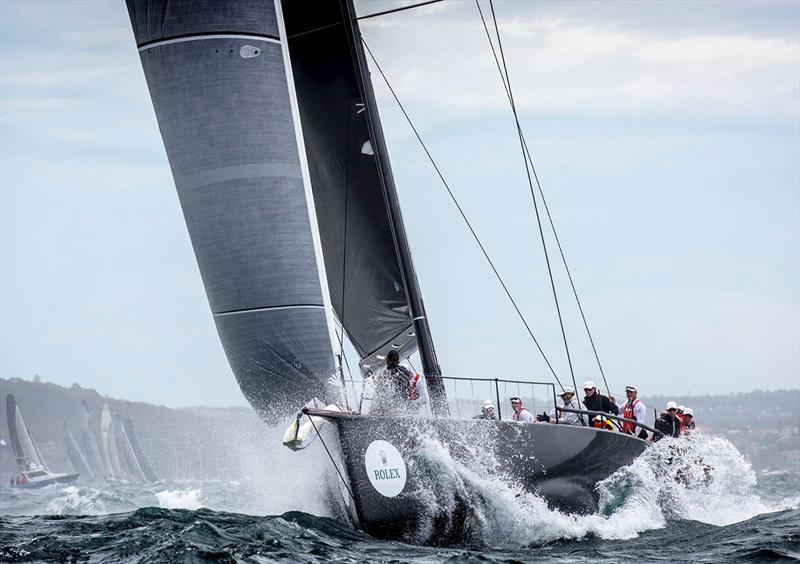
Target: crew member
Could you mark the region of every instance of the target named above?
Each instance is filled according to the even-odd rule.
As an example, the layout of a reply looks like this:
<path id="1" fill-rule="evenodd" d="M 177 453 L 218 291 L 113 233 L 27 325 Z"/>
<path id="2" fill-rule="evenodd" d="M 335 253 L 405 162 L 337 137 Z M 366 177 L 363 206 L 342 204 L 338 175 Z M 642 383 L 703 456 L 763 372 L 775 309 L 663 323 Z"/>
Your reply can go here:
<path id="1" fill-rule="evenodd" d="M 678 405 L 676 412 L 676 416 L 679 422 L 680 427 L 681 429 L 681 433 L 683 430 L 683 416 L 685 408 L 686 407 L 682 405 Z"/>
<path id="2" fill-rule="evenodd" d="M 596 415 L 592 420 L 592 427 L 601 429 L 605 429 L 613 431 L 616 431 L 616 427 L 614 425 L 610 420 L 606 418 L 601 415 Z"/>
<path id="3" fill-rule="evenodd" d="M 370 412 L 374 415 L 399 415 L 416 414 L 420 407 L 428 402 L 428 393 L 426 383 L 422 377 L 399 363 L 399 354 L 396 350 L 392 350 L 387 353 L 386 360 L 386 368 L 375 376 L 375 392 Z"/>
<path id="4" fill-rule="evenodd" d="M 593 381 L 586 381 L 583 386 L 585 394 L 583 402 L 585 406 L 586 410 L 618 415 L 619 409 L 614 400 L 613 396 L 608 397 L 599 393 Z"/>
<path id="5" fill-rule="evenodd" d="M 695 424 L 693 416 L 693 409 L 686 407 L 683 414 L 683 427 L 682 431 L 684 435 L 688 435 L 692 433 L 695 429 Z"/>
<path id="6" fill-rule="evenodd" d="M 512 396 L 510 400 L 513 411 L 512 420 L 527 423 L 534 423 L 535 421 L 534 417 L 523 405 L 521 398 L 518 396 Z"/>
<path id="7" fill-rule="evenodd" d="M 481 413 L 473 417 L 473 419 L 490 420 L 495 420 L 498 418 L 495 416 L 493 403 L 489 400 L 484 400 L 482 408 Z"/>
<path id="8" fill-rule="evenodd" d="M 546 420 L 551 423 L 555 423 L 579 426 L 585 426 L 586 416 L 581 417 L 578 413 L 564 412 L 559 409 L 558 417 L 556 417 L 556 406 L 550 412 Z M 575 397 L 575 392 L 573 388 L 569 386 L 564 386 L 560 395 L 563 404 L 561 407 L 577 410 L 585 410 L 583 406 Z"/>
<path id="9" fill-rule="evenodd" d="M 646 407 L 644 403 L 638 399 L 638 389 L 633 385 L 629 385 L 625 387 L 626 401 L 623 405 L 622 418 L 634 420 L 638 422 L 644 422 L 646 419 Z M 636 435 L 640 438 L 647 440 L 648 436 L 647 432 L 642 428 L 631 423 L 623 422 L 622 427 L 622 432 Z"/>
<path id="10" fill-rule="evenodd" d="M 680 424 L 677 418 L 677 411 L 678 405 L 673 401 L 669 401 L 666 406 L 666 411 L 661 413 L 660 417 L 655 421 L 655 429 L 663 433 L 663 436 L 656 433 L 653 434 L 653 441 L 657 441 L 666 437 L 680 437 Z"/>

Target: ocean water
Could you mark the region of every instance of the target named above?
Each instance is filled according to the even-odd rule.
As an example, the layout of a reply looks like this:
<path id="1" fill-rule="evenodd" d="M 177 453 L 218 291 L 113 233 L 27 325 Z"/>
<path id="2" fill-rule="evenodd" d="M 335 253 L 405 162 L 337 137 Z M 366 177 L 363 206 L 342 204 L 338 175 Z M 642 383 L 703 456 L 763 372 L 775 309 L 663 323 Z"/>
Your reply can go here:
<path id="1" fill-rule="evenodd" d="M 591 516 L 570 516 L 548 508 L 541 499 L 493 476 L 459 466 L 433 444 L 428 446 L 453 476 L 454 490 L 481 500 L 469 513 L 469 536 L 451 546 L 422 546 L 413 534 L 404 542 L 378 540 L 356 530 L 325 507 L 319 480 L 294 472 L 278 472 L 262 480 L 244 482 L 192 480 L 143 484 L 112 482 L 47 487 L 37 491 L 0 488 L 0 561 L 151 562 L 365 562 L 393 561 L 406 562 L 477 562 L 692 561 L 699 562 L 800 560 L 800 473 L 781 473 L 758 476 L 728 440 L 699 434 L 693 441 L 662 442 L 600 484 L 601 513 Z M 447 511 L 447 497 L 438 492 L 430 511 Z M 281 479 L 293 481 L 289 497 Z"/>

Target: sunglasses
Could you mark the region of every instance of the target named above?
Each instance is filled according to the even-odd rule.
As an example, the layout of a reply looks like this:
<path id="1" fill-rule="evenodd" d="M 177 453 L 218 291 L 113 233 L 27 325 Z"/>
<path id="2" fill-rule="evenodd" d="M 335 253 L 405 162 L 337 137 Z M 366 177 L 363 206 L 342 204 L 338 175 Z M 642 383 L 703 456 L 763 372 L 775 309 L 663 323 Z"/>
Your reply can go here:
<path id="1" fill-rule="evenodd" d="M 674 412 L 678 411 L 674 408 L 671 408 L 666 411 L 670 412 Z"/>

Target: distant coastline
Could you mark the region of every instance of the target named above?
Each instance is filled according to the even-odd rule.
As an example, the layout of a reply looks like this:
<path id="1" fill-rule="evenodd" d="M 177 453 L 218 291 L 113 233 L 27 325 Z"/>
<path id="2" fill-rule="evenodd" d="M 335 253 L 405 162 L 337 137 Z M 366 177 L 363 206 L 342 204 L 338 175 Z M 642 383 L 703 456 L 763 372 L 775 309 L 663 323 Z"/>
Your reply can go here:
<path id="1" fill-rule="evenodd" d="M 65 422 L 77 432 L 79 408 L 82 400 L 97 414 L 106 400 L 114 412 L 130 417 L 158 475 L 166 479 L 245 479 L 261 465 L 269 464 L 270 450 L 264 446 L 279 431 L 264 424 L 250 407 L 205 407 L 173 408 L 104 397 L 96 391 L 74 384 L 68 388 L 56 384 L 15 378 L 0 380 L 1 395 L 13 393 L 22 408 L 31 433 L 39 444 L 45 457 L 54 467 L 72 469 L 63 444 L 62 426 Z M 643 397 L 647 404 L 660 410 L 670 399 L 693 408 L 699 430 L 726 436 L 751 461 L 755 469 L 762 472 L 800 471 L 800 389 L 696 396 Z M 8 447 L 0 447 L 0 480 L 8 480 L 14 473 L 13 458 Z M 0 438 L 8 438 L 4 400 L 0 404 Z M 247 466 L 240 463 L 244 457 L 248 460 Z"/>

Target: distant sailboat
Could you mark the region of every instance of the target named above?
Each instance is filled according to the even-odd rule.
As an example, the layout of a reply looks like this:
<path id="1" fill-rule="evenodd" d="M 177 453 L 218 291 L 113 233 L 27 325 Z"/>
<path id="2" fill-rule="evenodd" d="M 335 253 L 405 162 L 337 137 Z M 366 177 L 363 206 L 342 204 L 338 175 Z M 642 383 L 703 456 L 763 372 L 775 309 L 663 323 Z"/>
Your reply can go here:
<path id="1" fill-rule="evenodd" d="M 118 452 L 121 466 L 127 479 L 142 482 L 147 480 L 137 458 L 122 421 L 116 412 L 113 417 L 113 431 Z"/>
<path id="2" fill-rule="evenodd" d="M 97 477 L 90 463 L 72 434 L 66 421 L 63 427 L 65 444 L 68 455 L 73 466 L 83 480 L 93 480 Z"/>
<path id="3" fill-rule="evenodd" d="M 101 452 L 100 444 L 95 430 L 96 426 L 85 399 L 81 401 L 80 422 L 81 426 L 80 439 L 80 445 L 84 454 L 96 477 L 110 477 L 109 471 L 106 469 Z"/>
<path id="4" fill-rule="evenodd" d="M 13 395 L 8 393 L 6 400 L 7 420 L 10 440 L 19 474 L 12 481 L 13 487 L 32 488 L 41 487 L 56 483 L 66 483 L 73 482 L 78 478 L 78 474 L 55 473 L 50 470 L 23 420 L 21 411 Z"/>
<path id="5" fill-rule="evenodd" d="M 146 481 L 153 482 L 158 482 L 158 477 L 154 471 L 134 431 L 133 424 L 129 417 L 125 417 L 123 421 L 124 429 L 133 451 L 136 459 Z"/>
<path id="6" fill-rule="evenodd" d="M 112 479 L 123 479 L 124 477 L 120 462 L 116 439 L 113 427 L 111 412 L 108 403 L 104 403 L 102 408 L 100 420 L 101 443 L 104 463 L 108 477 Z"/>

